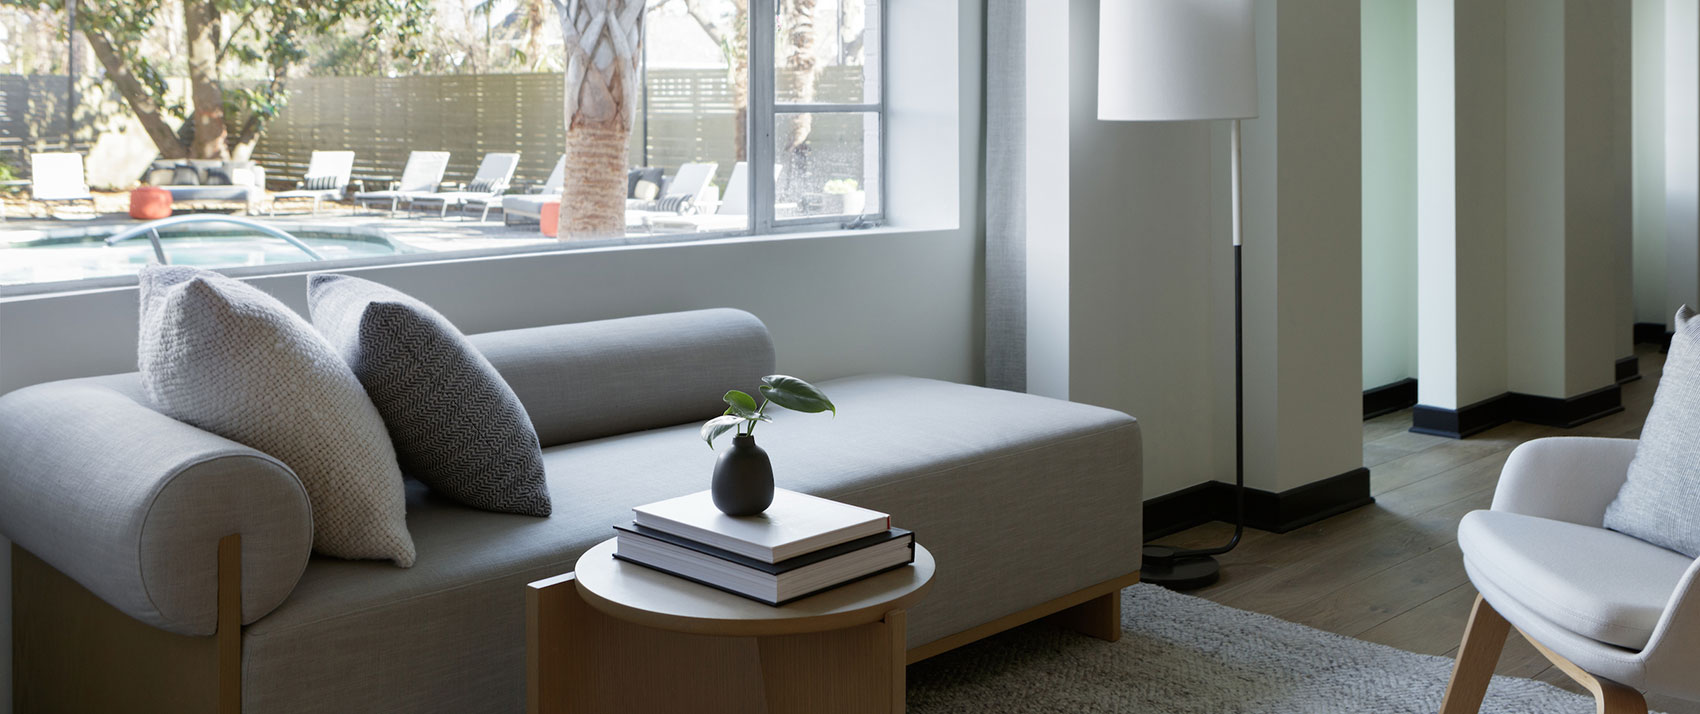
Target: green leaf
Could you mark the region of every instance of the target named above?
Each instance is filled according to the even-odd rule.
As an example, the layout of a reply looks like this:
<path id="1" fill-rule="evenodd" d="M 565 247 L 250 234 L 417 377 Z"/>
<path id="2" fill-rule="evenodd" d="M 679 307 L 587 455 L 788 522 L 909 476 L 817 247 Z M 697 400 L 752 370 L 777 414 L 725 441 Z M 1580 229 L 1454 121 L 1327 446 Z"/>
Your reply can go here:
<path id="1" fill-rule="evenodd" d="M 731 390 L 724 395 L 723 400 L 730 407 L 729 412 L 748 418 L 755 418 L 759 408 L 753 397 L 739 390 Z"/>
<path id="2" fill-rule="evenodd" d="M 700 434 L 711 449 L 713 448 L 713 439 L 734 428 L 746 421 L 743 417 L 735 415 L 723 415 L 707 421 L 702 427 Z"/>
<path id="3" fill-rule="evenodd" d="M 763 395 L 772 402 L 790 410 L 806 413 L 815 413 L 830 411 L 836 414 L 836 408 L 823 392 L 808 382 L 797 378 L 784 375 L 771 375 L 763 378 L 764 385 L 760 388 Z"/>

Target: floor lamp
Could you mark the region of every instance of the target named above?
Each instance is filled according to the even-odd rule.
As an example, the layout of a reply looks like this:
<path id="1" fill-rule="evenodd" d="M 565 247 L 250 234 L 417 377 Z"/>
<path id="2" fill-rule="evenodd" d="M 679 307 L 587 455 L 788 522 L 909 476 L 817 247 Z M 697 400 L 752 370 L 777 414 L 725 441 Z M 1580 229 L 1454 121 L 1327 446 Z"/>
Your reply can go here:
<path id="1" fill-rule="evenodd" d="M 1240 541 L 1244 530 L 1244 447 L 1241 273 L 1241 119 L 1257 116 L 1257 83 L 1253 0 L 1101 0 L 1099 22 L 1098 119 L 1110 121 L 1162 121 L 1231 120 L 1230 157 L 1232 229 L 1234 264 L 1235 400 L 1235 516 L 1233 537 L 1222 547 L 1192 550 L 1146 545 L 1141 580 L 1179 590 L 1206 586 L 1218 580 L 1221 571 L 1215 557 L 1231 551 Z"/>

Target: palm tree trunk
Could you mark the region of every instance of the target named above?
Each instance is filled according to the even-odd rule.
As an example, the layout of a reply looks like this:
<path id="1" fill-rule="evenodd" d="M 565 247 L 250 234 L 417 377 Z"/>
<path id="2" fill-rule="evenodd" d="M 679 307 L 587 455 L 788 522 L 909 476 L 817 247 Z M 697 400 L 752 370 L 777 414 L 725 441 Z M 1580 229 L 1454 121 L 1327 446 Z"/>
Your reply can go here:
<path id="1" fill-rule="evenodd" d="M 558 238 L 564 240 L 619 236 L 625 234 L 626 148 L 633 124 L 638 94 L 644 0 L 553 0 L 561 18 L 568 62 L 565 77 L 566 178 L 559 215 Z"/>

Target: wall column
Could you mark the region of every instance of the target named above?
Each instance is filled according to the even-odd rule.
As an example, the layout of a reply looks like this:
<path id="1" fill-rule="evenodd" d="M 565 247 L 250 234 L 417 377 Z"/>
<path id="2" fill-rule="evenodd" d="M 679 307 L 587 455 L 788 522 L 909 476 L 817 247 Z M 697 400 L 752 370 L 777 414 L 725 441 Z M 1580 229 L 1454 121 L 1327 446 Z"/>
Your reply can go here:
<path id="1" fill-rule="evenodd" d="M 1284 0 L 1258 3 L 1259 117 L 1245 122 L 1245 282 L 1246 444 L 1247 484 L 1278 493 L 1331 477 L 1362 478 L 1362 376 L 1363 264 L 1360 13 L 1358 5 L 1318 0 Z M 1218 411 L 1218 433 L 1232 433 L 1231 372 L 1224 372 L 1220 381 L 1229 398 Z M 1217 331 L 1219 354 L 1231 357 L 1231 298 L 1217 313 L 1228 331 Z M 1231 275 L 1231 255 L 1225 233 L 1217 238 L 1217 274 Z M 1232 479 L 1231 461 L 1218 470 L 1223 480 Z M 1217 134 L 1226 147 L 1225 129 Z"/>
<path id="2" fill-rule="evenodd" d="M 1419 91 L 1419 402 L 1414 417 L 1415 431 L 1463 437 L 1512 419 L 1570 427 L 1621 409 L 1614 364 L 1629 348 L 1624 330 L 1630 308 L 1631 174 L 1628 106 L 1630 13 L 1628 4 L 1564 0 L 1443 0 L 1418 4 Z"/>
<path id="3" fill-rule="evenodd" d="M 1664 221 L 1667 255 L 1667 302 L 1662 316 L 1668 328 L 1674 327 L 1672 322 L 1676 308 L 1683 303 L 1700 311 L 1700 3 L 1695 0 L 1666 0 L 1664 46 L 1664 186 L 1665 212 Z"/>

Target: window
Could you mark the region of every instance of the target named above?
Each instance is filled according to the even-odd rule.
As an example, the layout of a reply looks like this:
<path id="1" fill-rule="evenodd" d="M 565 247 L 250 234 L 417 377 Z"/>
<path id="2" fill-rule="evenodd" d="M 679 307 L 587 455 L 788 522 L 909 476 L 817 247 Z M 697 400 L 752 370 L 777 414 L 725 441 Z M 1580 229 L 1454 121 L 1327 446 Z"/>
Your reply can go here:
<path id="1" fill-rule="evenodd" d="M 270 52 L 278 24 L 262 13 L 230 22 L 216 77 L 191 79 L 183 14 L 83 7 L 70 43 L 62 31 L 69 19 L 49 5 L 0 9 L 0 33 L 32 51 L 0 55 L 0 107 L 23 108 L 0 116 L 0 263 L 0 295 L 88 286 L 88 278 L 119 284 L 155 257 L 249 276 L 312 260 L 336 268 L 433 257 L 439 253 L 486 254 L 821 229 L 883 218 L 884 124 L 883 0 L 643 0 L 631 129 L 623 151 L 580 151 L 603 162 L 593 177 L 583 161 L 560 160 L 575 139 L 562 127 L 571 47 L 553 3 L 528 0 L 435 0 L 430 21 L 402 23 L 383 15 L 394 3 L 349 0 L 288 39 L 306 55 L 274 67 L 288 52 Z M 544 234 L 547 215 L 583 215 L 561 188 L 612 184 L 611 171 L 624 168 L 624 228 L 575 241 Z M 216 83 L 228 133 L 212 160 L 165 159 L 208 151 L 178 125 L 194 110 L 192 82 Z M 144 216 L 174 213 L 176 224 L 138 230 L 153 218 L 131 218 L 132 189 L 152 185 L 171 199 L 135 196 Z M 582 0 L 566 0 L 579 32 L 601 32 Z M 169 81 L 137 90 L 109 80 L 124 74 L 157 74 Z M 412 193 L 485 194 L 441 200 L 383 194 L 401 187 Z M 167 108 L 164 126 L 132 109 L 149 103 Z M 94 52 L 126 42 L 147 52 Z M 585 56 L 612 52 L 605 41 Z M 184 0 L 217 11 L 213 0 Z"/>
<path id="2" fill-rule="evenodd" d="M 789 7 L 802 4 L 792 0 L 754 0 L 758 6 L 780 6 L 774 17 L 774 32 L 752 47 L 753 64 L 773 68 L 757 78 L 756 95 L 772 102 L 754 117 L 756 167 L 758 232 L 778 226 L 813 223 L 828 217 L 878 215 L 881 211 L 883 88 L 880 49 L 880 4 L 853 0 L 838 4 L 836 17 L 812 17 L 813 33 L 797 27 L 808 21 Z M 824 38 L 835 44 L 825 48 L 814 46 Z M 833 60 L 820 67 L 823 55 Z"/>

